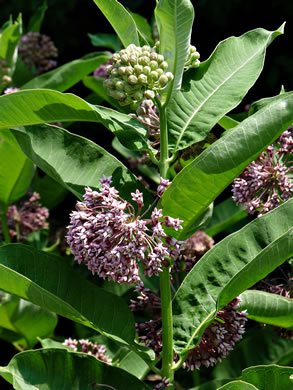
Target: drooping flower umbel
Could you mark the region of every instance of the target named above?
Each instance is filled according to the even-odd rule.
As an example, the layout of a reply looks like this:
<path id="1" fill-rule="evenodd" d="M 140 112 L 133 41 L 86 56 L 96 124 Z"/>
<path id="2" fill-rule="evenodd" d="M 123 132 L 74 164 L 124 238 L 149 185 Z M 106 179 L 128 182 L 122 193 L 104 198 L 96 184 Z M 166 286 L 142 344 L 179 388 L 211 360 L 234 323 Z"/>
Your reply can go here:
<path id="1" fill-rule="evenodd" d="M 20 45 L 19 50 L 20 55 L 23 61 L 34 73 L 41 74 L 57 66 L 57 63 L 55 59 L 58 55 L 57 49 L 51 39 L 47 35 L 41 34 L 37 32 L 29 32 L 22 37 Z"/>
<path id="2" fill-rule="evenodd" d="M 245 330 L 245 324 L 247 320 L 247 315 L 246 311 L 238 312 L 237 309 L 241 300 L 237 297 L 217 313 L 216 319 L 207 327 L 203 334 L 200 344 L 189 352 L 187 358 L 182 366 L 184 369 L 191 370 L 198 369 L 203 365 L 206 367 L 213 366 L 227 356 L 234 347 L 236 342 L 240 340 Z M 154 351 L 158 359 L 162 350 L 162 329 L 161 318 L 159 317 L 145 322 L 136 324 L 136 329 L 139 337 L 139 341 Z M 140 305 L 136 305 L 135 309 L 141 309 Z M 132 301 L 132 310 L 135 304 Z"/>
<path id="3" fill-rule="evenodd" d="M 258 210 L 259 216 L 273 209 L 285 201 L 291 198 L 293 194 L 292 161 L 293 145 L 293 128 L 289 128 L 253 162 L 250 164 L 238 178 L 234 180 L 232 188 L 233 196 L 233 200 L 238 204 L 243 205 L 247 212 L 252 214 Z"/>
<path id="4" fill-rule="evenodd" d="M 141 211 L 144 205 L 143 194 L 137 190 L 131 194 L 132 200 L 136 203 L 137 213 L 133 205 L 121 198 L 115 187 L 111 186 L 111 178 L 104 177 L 100 180 L 102 184 L 100 191 L 93 191 L 90 187 L 85 188 L 84 201 L 76 204 L 77 211 L 72 212 L 67 236 L 67 240 L 76 261 L 85 263 L 88 269 L 102 278 L 120 283 L 124 283 L 142 285 L 139 273 L 138 261 L 142 263 L 145 274 L 149 276 L 158 275 L 162 268 L 166 257 L 171 258 L 177 256 L 177 240 L 169 240 L 163 229 L 163 225 L 177 230 L 181 228 L 182 221 L 167 216 L 163 217 L 161 209 L 154 208 L 149 219 L 143 219 L 145 213 L 141 215 Z M 161 196 L 168 185 L 170 181 L 162 179 L 158 188 L 157 197 Z"/>

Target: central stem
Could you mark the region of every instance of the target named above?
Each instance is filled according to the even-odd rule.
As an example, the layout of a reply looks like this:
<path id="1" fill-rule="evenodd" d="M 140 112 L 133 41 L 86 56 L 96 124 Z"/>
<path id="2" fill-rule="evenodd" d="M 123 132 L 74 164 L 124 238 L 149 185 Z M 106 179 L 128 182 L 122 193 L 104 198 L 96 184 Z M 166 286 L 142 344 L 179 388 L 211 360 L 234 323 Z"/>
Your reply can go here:
<path id="1" fill-rule="evenodd" d="M 174 380 L 174 372 L 172 368 L 173 364 L 173 335 L 172 312 L 172 301 L 170 283 L 170 271 L 169 267 L 163 267 L 163 270 L 160 274 L 160 291 L 162 311 L 162 342 L 163 346 L 162 353 L 162 376 L 168 378 L 172 386 L 168 387 L 168 389 L 173 390 L 174 388 L 173 384 Z M 169 158 L 168 147 L 168 137 L 167 124 L 166 111 L 165 107 L 161 105 L 160 101 L 157 99 L 156 101 L 159 112 L 160 122 L 160 160 L 159 164 L 160 170 L 160 176 L 167 179 L 169 165 L 168 158 Z"/>
<path id="2" fill-rule="evenodd" d="M 4 206 L 3 209 L 0 204 L 0 219 L 2 230 L 3 237 L 6 244 L 7 244 L 11 242 L 11 238 L 9 233 L 9 229 L 7 219 L 6 213 L 7 211 L 7 207 Z"/>

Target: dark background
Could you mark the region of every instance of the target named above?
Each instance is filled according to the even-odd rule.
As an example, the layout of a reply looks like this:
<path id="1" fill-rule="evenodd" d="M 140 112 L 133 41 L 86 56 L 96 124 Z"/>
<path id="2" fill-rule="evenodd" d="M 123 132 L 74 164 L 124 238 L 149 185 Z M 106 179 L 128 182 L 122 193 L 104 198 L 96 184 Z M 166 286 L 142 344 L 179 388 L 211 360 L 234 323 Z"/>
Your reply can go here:
<path id="1" fill-rule="evenodd" d="M 287 23 L 285 29 L 285 35 L 277 38 L 268 49 L 264 71 L 255 85 L 244 100 L 243 105 L 257 99 L 278 94 L 282 84 L 288 92 L 293 89 L 293 47 L 292 43 L 293 33 L 293 0 L 286 0 L 245 0 L 199 0 L 192 1 L 195 9 L 195 19 L 192 38 L 192 42 L 197 48 L 201 55 L 201 60 L 207 59 L 219 42 L 233 35 L 238 36 L 254 28 L 260 27 L 275 31 L 285 20 Z M 87 33 L 113 32 L 112 27 L 105 18 L 92 0 L 46 0 L 49 6 L 41 32 L 50 35 L 59 50 L 59 65 L 82 56 L 98 49 L 91 46 Z M 22 12 L 25 27 L 33 10 L 43 1 L 39 0 L 0 0 L 0 24 L 6 21 L 11 13 L 15 19 L 18 12 Z M 150 20 L 156 4 L 155 0 L 119 0 L 123 5 L 132 11 L 139 13 Z"/>
<path id="2" fill-rule="evenodd" d="M 286 20 L 285 35 L 277 38 L 268 49 L 264 70 L 255 85 L 249 92 L 237 110 L 242 112 L 246 104 L 261 98 L 278 94 L 282 84 L 288 92 L 293 89 L 293 49 L 292 45 L 293 31 L 293 0 L 270 0 L 266 1 L 248 0 L 200 0 L 192 2 L 195 8 L 195 19 L 192 37 L 192 44 L 196 46 L 201 55 L 201 61 L 207 59 L 219 42 L 233 35 L 238 36 L 254 28 L 261 27 L 271 30 L 276 29 Z M 47 0 L 49 7 L 41 31 L 51 37 L 59 51 L 58 61 L 59 65 L 78 58 L 97 49 L 92 46 L 86 33 L 113 32 L 112 28 L 92 0 Z M 11 13 L 14 20 L 20 11 L 22 13 L 25 28 L 32 13 L 41 2 L 40 0 L 0 0 L 0 26 L 8 19 Z M 122 4 L 134 12 L 140 13 L 150 21 L 156 4 L 155 0 L 119 0 Z M 11 344 L 0 341 L 0 365 L 6 365 L 16 352 Z M 73 91 L 83 97 L 89 93 L 80 84 Z M 11 388 L 8 384 L 4 384 L 0 379 L 0 389 Z"/>

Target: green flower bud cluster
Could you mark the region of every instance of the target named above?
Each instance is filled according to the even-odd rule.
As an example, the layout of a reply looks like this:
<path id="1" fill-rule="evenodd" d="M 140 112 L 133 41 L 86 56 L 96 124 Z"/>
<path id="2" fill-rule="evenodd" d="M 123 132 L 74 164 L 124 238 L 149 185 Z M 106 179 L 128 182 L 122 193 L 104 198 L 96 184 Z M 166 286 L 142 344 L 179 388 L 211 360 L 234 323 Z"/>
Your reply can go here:
<path id="1" fill-rule="evenodd" d="M 199 62 L 200 55 L 195 46 L 191 45 L 190 47 L 189 54 L 186 61 L 185 62 L 184 70 L 187 70 L 191 68 L 198 68 L 200 65 L 200 60 Z"/>
<path id="2" fill-rule="evenodd" d="M 8 66 L 7 61 L 1 58 L 0 59 L 0 85 L 2 88 L 4 87 L 12 81 L 11 77 L 9 75 L 11 71 L 11 70 Z"/>
<path id="3" fill-rule="evenodd" d="M 164 60 L 164 56 L 156 52 L 156 46 L 152 48 L 146 45 L 142 47 L 138 47 L 131 43 L 127 48 L 115 53 L 112 58 L 112 64 L 108 66 L 106 70 L 109 76 L 103 83 L 104 87 L 108 90 L 109 95 L 119 101 L 121 105 L 126 105 L 134 103 L 139 103 L 145 99 L 153 99 L 155 96 L 155 91 L 159 91 L 166 87 L 169 81 L 173 79 L 173 74 L 166 71 L 168 67 L 168 63 Z"/>

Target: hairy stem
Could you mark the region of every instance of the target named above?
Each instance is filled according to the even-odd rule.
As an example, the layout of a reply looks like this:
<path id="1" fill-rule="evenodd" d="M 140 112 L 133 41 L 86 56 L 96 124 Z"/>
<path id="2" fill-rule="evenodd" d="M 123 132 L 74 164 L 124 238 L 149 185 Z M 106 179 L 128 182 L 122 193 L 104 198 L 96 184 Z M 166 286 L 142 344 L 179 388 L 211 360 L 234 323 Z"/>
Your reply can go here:
<path id="1" fill-rule="evenodd" d="M 10 237 L 8 225 L 6 213 L 7 211 L 7 207 L 4 207 L 0 212 L 0 217 L 2 229 L 2 232 L 5 243 L 7 244 L 11 242 L 11 237 Z"/>
<path id="2" fill-rule="evenodd" d="M 174 388 L 173 384 L 174 380 L 173 361 L 173 335 L 172 312 L 172 306 L 170 282 L 170 272 L 169 267 L 164 267 L 162 272 L 160 274 L 160 290 L 162 310 L 162 339 L 163 343 L 162 356 L 162 376 L 167 378 L 172 385 L 167 389 L 173 390 Z M 158 107 L 160 120 L 160 160 L 159 164 L 160 170 L 160 176 L 167 179 L 169 165 L 168 140 L 167 122 L 165 106 L 162 106 L 158 98 L 156 102 Z"/>

